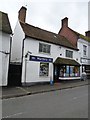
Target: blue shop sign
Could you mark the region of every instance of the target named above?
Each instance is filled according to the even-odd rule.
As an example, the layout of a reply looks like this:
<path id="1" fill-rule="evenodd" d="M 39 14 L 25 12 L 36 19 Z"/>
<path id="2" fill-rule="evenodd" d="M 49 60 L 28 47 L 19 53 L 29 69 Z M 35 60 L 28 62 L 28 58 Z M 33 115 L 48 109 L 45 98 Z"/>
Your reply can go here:
<path id="1" fill-rule="evenodd" d="M 33 56 L 31 55 L 30 57 L 30 61 L 34 61 L 43 62 L 53 62 L 53 58 L 49 58 L 37 56 Z"/>

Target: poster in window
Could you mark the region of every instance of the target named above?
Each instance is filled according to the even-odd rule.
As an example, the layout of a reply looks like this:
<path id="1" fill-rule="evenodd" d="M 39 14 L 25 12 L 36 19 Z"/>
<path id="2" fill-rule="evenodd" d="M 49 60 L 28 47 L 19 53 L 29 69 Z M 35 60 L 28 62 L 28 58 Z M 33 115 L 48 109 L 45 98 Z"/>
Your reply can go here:
<path id="1" fill-rule="evenodd" d="M 74 66 L 70 66 L 70 76 L 72 76 L 73 78 L 74 74 Z"/>
<path id="2" fill-rule="evenodd" d="M 66 77 L 70 76 L 69 75 L 69 66 L 66 66 Z"/>
<path id="3" fill-rule="evenodd" d="M 49 63 L 40 63 L 40 71 L 39 75 L 42 76 L 48 76 L 49 72 Z"/>

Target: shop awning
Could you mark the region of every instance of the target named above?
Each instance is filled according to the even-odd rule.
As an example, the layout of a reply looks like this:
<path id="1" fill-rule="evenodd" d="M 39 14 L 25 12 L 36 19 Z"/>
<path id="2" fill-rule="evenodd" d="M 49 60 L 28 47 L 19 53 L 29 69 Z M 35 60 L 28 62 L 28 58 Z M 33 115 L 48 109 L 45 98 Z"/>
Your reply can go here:
<path id="1" fill-rule="evenodd" d="M 76 61 L 72 59 L 62 58 L 58 57 L 55 61 L 54 64 L 55 64 L 68 65 L 79 66 L 81 65 Z"/>

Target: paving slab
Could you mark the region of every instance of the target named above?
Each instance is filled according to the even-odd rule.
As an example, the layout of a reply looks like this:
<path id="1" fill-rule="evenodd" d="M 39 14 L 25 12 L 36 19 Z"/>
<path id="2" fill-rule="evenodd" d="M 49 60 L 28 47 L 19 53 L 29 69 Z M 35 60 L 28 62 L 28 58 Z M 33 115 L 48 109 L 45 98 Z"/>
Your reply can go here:
<path id="1" fill-rule="evenodd" d="M 88 85 L 88 80 L 82 81 L 78 80 L 80 81 L 65 81 L 58 83 L 54 83 L 53 85 L 47 84 L 41 84 L 28 86 L 14 87 L 2 87 L 2 95 L 0 95 L 1 100 L 2 99 L 5 99 L 10 98 L 23 96 L 28 95 L 41 93 L 46 92 L 54 91 L 58 90 L 71 88 L 76 87 L 83 86 L 84 85 Z"/>

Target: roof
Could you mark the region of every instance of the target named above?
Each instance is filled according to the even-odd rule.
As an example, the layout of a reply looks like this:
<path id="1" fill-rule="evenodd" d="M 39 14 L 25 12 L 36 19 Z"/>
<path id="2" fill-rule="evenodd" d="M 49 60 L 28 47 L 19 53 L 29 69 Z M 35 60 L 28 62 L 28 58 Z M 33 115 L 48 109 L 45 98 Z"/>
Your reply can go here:
<path id="1" fill-rule="evenodd" d="M 69 65 L 81 66 L 80 65 L 77 61 L 76 61 L 72 59 L 62 58 L 58 57 L 55 61 L 54 64 Z"/>
<path id="2" fill-rule="evenodd" d="M 90 38 L 79 33 L 75 31 L 68 27 L 69 29 L 75 33 L 78 37 L 83 39 L 89 42 L 90 42 Z"/>
<path id="3" fill-rule="evenodd" d="M 26 36 L 26 37 L 30 37 L 36 39 L 36 40 L 40 40 L 46 42 L 55 44 L 59 45 L 73 49 L 78 50 L 75 46 L 74 46 L 63 36 L 58 35 L 58 34 L 47 31 L 34 26 L 30 25 L 29 24 L 20 22 L 22 28 Z"/>
<path id="4" fill-rule="evenodd" d="M 8 17 L 8 14 L 0 11 L 0 31 L 2 31 L 9 34 L 12 34 L 12 30 L 10 24 Z"/>

